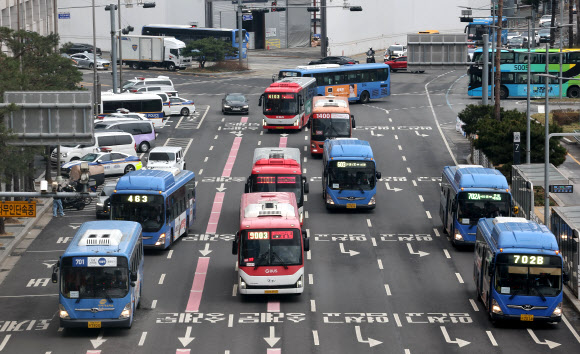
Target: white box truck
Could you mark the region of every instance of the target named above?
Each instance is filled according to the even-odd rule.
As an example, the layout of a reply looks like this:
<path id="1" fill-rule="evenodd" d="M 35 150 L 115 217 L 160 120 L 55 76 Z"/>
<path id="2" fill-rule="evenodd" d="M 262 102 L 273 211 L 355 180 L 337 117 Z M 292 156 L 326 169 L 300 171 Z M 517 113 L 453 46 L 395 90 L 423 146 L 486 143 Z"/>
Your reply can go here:
<path id="1" fill-rule="evenodd" d="M 180 53 L 180 49 L 185 48 L 185 43 L 172 37 L 132 35 L 124 35 L 121 37 L 122 57 L 122 63 L 128 65 L 133 69 L 146 69 L 150 67 L 164 67 L 168 70 L 173 71 L 179 69 L 184 69 L 191 64 L 191 58 L 184 58 Z"/>

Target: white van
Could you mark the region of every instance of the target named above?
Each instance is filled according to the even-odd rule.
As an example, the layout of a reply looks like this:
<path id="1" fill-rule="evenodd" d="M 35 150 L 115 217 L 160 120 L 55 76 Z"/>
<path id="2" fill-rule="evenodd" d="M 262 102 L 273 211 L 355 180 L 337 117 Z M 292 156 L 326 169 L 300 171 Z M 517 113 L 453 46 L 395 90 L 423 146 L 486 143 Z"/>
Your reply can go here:
<path id="1" fill-rule="evenodd" d="M 127 81 L 122 84 L 121 92 L 130 91 L 128 92 L 134 93 L 138 91 L 138 89 L 147 86 L 159 86 L 170 87 L 175 92 L 174 86 L 172 81 L 169 77 L 165 76 L 159 76 L 154 78 L 136 77 Z"/>
<path id="2" fill-rule="evenodd" d="M 180 147 L 164 146 L 162 147 L 156 147 L 150 150 L 147 159 L 146 165 L 143 169 L 150 169 L 171 171 L 176 168 L 182 170 L 186 169 L 186 165 L 184 159 L 183 149 Z"/>
<path id="3" fill-rule="evenodd" d="M 110 147 L 116 152 L 122 152 L 131 155 L 136 155 L 136 144 L 132 135 L 125 132 L 117 131 L 115 132 L 95 132 L 94 137 L 94 143 L 91 145 L 80 144 L 76 145 L 64 145 L 60 147 L 60 158 L 61 164 L 64 163 L 79 159 L 89 153 L 99 152 L 99 148 L 106 147 Z M 57 161 L 57 149 L 54 149 L 51 155 L 51 162 L 56 163 Z"/>

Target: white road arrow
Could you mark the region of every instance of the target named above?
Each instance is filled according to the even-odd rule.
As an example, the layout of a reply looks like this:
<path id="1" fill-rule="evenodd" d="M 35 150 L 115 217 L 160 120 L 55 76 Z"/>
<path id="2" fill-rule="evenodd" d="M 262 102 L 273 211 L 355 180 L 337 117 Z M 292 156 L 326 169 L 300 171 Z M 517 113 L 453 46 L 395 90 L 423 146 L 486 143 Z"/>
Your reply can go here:
<path id="1" fill-rule="evenodd" d="M 382 342 L 377 340 L 375 340 L 369 337 L 368 340 L 363 340 L 360 328 L 360 326 L 355 326 L 356 337 L 357 337 L 358 342 L 363 343 L 368 343 L 370 347 L 376 346 L 377 345 L 382 344 Z"/>
<path id="2" fill-rule="evenodd" d="M 209 243 L 206 243 L 205 246 L 204 250 L 200 250 L 199 252 L 205 257 L 206 256 L 213 251 L 211 250 L 209 250 Z"/>
<path id="3" fill-rule="evenodd" d="M 270 326 L 269 329 L 269 337 L 264 337 L 264 340 L 268 343 L 270 347 L 273 347 L 280 339 L 280 337 L 275 337 L 275 328 L 274 326 Z"/>
<path id="4" fill-rule="evenodd" d="M 43 266 L 44 264 L 47 268 L 51 268 L 56 264 L 56 260 L 55 263 L 49 263 L 43 262 Z"/>
<path id="5" fill-rule="evenodd" d="M 220 187 L 215 189 L 219 190 L 218 191 L 218 192 L 222 192 L 228 188 L 226 188 L 224 187 L 224 183 L 221 183 Z"/>
<path id="6" fill-rule="evenodd" d="M 103 339 L 104 329 L 101 329 L 97 338 L 98 339 L 90 340 L 92 345 L 93 345 L 94 349 L 96 349 L 106 341 L 106 339 Z"/>
<path id="7" fill-rule="evenodd" d="M 430 136 L 426 134 L 422 134 L 421 132 L 421 134 L 417 131 L 415 131 L 416 135 L 420 136 L 421 137 L 425 137 Z"/>
<path id="8" fill-rule="evenodd" d="M 6 335 L 0 344 L 0 351 L 2 351 L 9 340 L 11 336 L 12 335 Z"/>
<path id="9" fill-rule="evenodd" d="M 380 137 L 385 135 L 382 134 L 377 134 L 379 133 L 375 134 L 374 131 L 375 130 L 371 130 L 371 135 L 373 136 L 375 136 Z"/>
<path id="10" fill-rule="evenodd" d="M 387 190 L 391 190 L 396 192 L 400 191 L 404 190 L 399 188 L 394 187 L 396 188 L 391 188 L 388 182 L 385 183 Z"/>
<path id="11" fill-rule="evenodd" d="M 74 229 L 72 230 L 74 230 L 78 229 L 81 225 L 82 224 L 75 225 L 69 224 L 68 226 L 72 228 Z"/>
<path id="12" fill-rule="evenodd" d="M 186 333 L 184 337 L 180 337 L 178 338 L 183 346 L 185 347 L 189 345 L 195 338 L 196 337 L 191 337 L 192 326 L 188 326 L 186 330 Z"/>
<path id="13" fill-rule="evenodd" d="M 536 344 L 539 344 L 546 345 L 551 349 L 555 348 L 561 345 L 561 344 L 547 340 L 543 341 L 545 342 L 540 342 L 538 338 L 535 334 L 532 329 L 528 328 L 528 332 Z"/>
<path id="14" fill-rule="evenodd" d="M 410 254 L 417 254 L 421 257 L 428 255 L 430 254 L 422 251 L 414 252 L 410 243 L 407 243 L 408 251 L 409 249 Z"/>
<path id="15" fill-rule="evenodd" d="M 444 326 L 440 326 L 440 328 L 447 343 L 453 344 L 457 344 L 460 348 L 470 344 L 470 342 L 457 338 L 453 342 L 450 338 L 445 327 Z"/>
<path id="16" fill-rule="evenodd" d="M 238 137 L 244 136 L 242 135 L 244 134 L 240 131 L 233 131 L 229 133 L 236 135 Z"/>
<path id="17" fill-rule="evenodd" d="M 347 253 L 351 256 L 353 256 L 359 254 L 359 252 L 351 250 L 347 251 L 345 251 L 344 246 L 344 244 L 342 243 L 339 244 L 341 252 L 342 253 Z"/>
<path id="18" fill-rule="evenodd" d="M 286 137 L 289 135 L 285 133 L 284 134 L 280 134 L 281 137 Z"/>

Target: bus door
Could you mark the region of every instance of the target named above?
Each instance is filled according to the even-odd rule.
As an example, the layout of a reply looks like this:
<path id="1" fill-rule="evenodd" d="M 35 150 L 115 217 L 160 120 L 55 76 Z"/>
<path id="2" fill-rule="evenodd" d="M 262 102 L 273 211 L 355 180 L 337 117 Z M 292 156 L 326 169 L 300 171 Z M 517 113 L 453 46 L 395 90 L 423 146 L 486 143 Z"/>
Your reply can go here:
<path id="1" fill-rule="evenodd" d="M 490 307 L 490 298 L 491 286 L 493 267 L 493 262 L 494 256 L 489 247 L 490 246 L 485 245 L 484 247 L 482 263 L 481 272 L 481 297 L 485 305 L 489 309 Z"/>
<path id="2" fill-rule="evenodd" d="M 451 188 L 448 189 L 446 213 L 447 214 L 445 227 L 451 237 L 453 237 L 454 227 L 454 222 L 457 208 L 456 195 Z"/>

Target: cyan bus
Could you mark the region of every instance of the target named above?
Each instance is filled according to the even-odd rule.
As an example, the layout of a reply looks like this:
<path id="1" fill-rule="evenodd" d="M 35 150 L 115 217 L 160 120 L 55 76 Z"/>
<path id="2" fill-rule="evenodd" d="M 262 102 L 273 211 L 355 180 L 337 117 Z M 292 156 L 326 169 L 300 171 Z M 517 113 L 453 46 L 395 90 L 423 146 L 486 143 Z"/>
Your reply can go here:
<path id="1" fill-rule="evenodd" d="M 454 246 L 468 244 L 472 245 L 475 241 L 476 227 L 478 220 L 485 217 L 510 216 L 512 199 L 506 178 L 497 170 L 488 168 L 478 165 L 460 165 L 456 166 L 445 166 L 442 173 L 440 203 L 440 215 L 444 231 L 448 233 Z"/>
<path id="2" fill-rule="evenodd" d="M 338 208 L 355 209 L 374 209 L 376 205 L 375 197 L 377 184 L 377 180 L 381 178 L 381 173 L 376 171 L 376 165 L 371 147 L 368 142 L 354 138 L 339 138 L 335 139 L 328 139 L 324 142 L 323 161 L 323 173 L 322 182 L 323 198 L 328 209 Z"/>
<path id="3" fill-rule="evenodd" d="M 474 279 L 478 295 L 482 300 L 492 321 L 501 320 L 513 320 L 527 322 L 560 322 L 562 317 L 562 288 L 567 279 L 567 275 L 563 270 L 563 261 L 556 238 L 545 226 L 523 218 L 507 217 L 482 218 L 478 222 L 474 262 Z"/>
<path id="4" fill-rule="evenodd" d="M 192 171 L 174 169 L 173 171 L 153 170 L 140 170 L 131 172 L 120 178 L 113 193 L 110 198 L 111 202 L 111 219 L 116 220 L 125 220 L 139 222 L 143 228 L 144 247 L 149 248 L 165 249 L 182 235 L 187 235 L 188 229 L 195 221 L 196 213 L 196 206 L 195 175 Z"/>
<path id="5" fill-rule="evenodd" d="M 130 328 L 134 319 L 135 311 L 140 305 L 142 290 L 144 256 L 143 251 L 142 228 L 138 223 L 126 221 L 91 221 L 81 225 L 65 252 L 53 269 L 52 282 L 57 283 L 60 279 L 59 296 L 59 308 L 60 326 L 64 328 L 73 327 L 89 328 L 120 327 Z M 60 270 L 60 276 L 56 273 Z"/>

